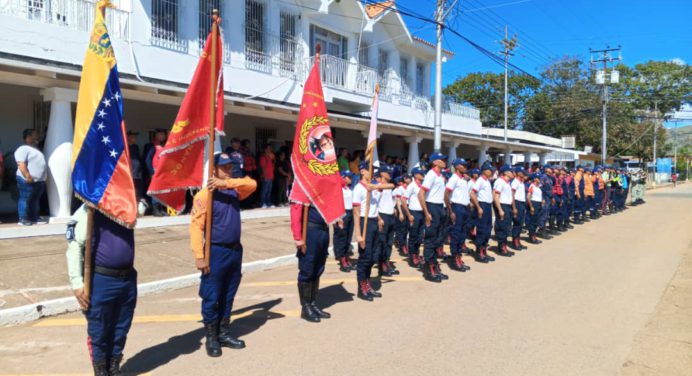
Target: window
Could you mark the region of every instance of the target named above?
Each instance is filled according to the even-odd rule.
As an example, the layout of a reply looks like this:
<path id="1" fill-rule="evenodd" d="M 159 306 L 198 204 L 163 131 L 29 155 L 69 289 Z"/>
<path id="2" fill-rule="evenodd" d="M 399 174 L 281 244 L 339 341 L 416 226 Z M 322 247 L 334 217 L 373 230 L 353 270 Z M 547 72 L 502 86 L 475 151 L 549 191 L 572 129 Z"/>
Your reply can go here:
<path id="1" fill-rule="evenodd" d="M 280 71 L 281 75 L 292 74 L 296 71 L 296 63 L 298 60 L 298 52 L 299 44 L 297 39 L 298 25 L 298 15 L 284 11 L 280 11 Z"/>
<path id="2" fill-rule="evenodd" d="M 369 61 L 369 48 L 370 50 L 369 42 L 362 40 L 361 45 L 359 50 L 358 59 L 360 65 L 365 66 L 370 66 Z"/>
<path id="3" fill-rule="evenodd" d="M 409 72 L 408 66 L 409 62 L 409 59 L 405 57 L 400 57 L 400 68 L 399 72 L 402 85 L 403 88 L 408 89 L 410 85 L 408 72 Z"/>
<path id="4" fill-rule="evenodd" d="M 416 94 L 423 96 L 424 95 L 425 79 L 425 71 L 424 64 L 422 63 L 417 63 L 416 66 Z"/>
<path id="5" fill-rule="evenodd" d="M 211 18 L 213 9 L 217 9 L 219 12 L 219 16 L 222 17 L 222 11 L 221 0 L 199 0 L 199 46 L 200 52 L 202 51 L 207 38 L 211 30 L 212 19 Z"/>
<path id="6" fill-rule="evenodd" d="M 346 58 L 347 44 L 347 38 L 341 35 L 313 25 L 312 24 L 310 29 L 311 37 L 311 55 L 314 55 L 315 51 L 315 46 L 320 43 L 321 47 L 321 53 L 324 55 L 328 55 L 344 59 Z"/>
<path id="7" fill-rule="evenodd" d="M 39 132 L 40 135 L 45 136 L 49 122 L 51 106 L 51 102 L 45 102 L 41 100 L 34 100 L 33 103 L 33 129 Z"/>
<path id="8" fill-rule="evenodd" d="M 245 5 L 245 56 L 247 68 L 267 72 L 271 71 L 270 59 L 265 50 L 265 37 L 264 33 L 265 17 L 265 11 L 266 5 L 263 1 L 253 0 L 246 0 Z"/>
<path id="9" fill-rule="evenodd" d="M 152 29 L 152 44 L 162 47 L 183 51 L 186 51 L 186 45 L 179 38 L 178 34 L 179 12 L 179 7 L 178 0 L 152 0 L 152 13 L 151 17 Z"/>
<path id="10" fill-rule="evenodd" d="M 389 53 L 387 50 L 383 49 L 379 49 L 378 64 L 378 74 L 381 80 L 385 80 L 386 79 L 385 75 L 389 66 Z"/>
<path id="11" fill-rule="evenodd" d="M 29 19 L 36 20 L 44 18 L 44 13 L 45 7 L 44 0 L 27 0 L 27 10 Z"/>

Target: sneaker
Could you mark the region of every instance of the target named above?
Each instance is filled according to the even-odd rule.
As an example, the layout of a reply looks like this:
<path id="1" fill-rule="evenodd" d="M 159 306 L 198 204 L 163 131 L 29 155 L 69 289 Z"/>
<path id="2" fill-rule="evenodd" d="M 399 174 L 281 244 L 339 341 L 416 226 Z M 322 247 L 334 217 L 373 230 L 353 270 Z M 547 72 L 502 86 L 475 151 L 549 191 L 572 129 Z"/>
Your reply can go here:
<path id="1" fill-rule="evenodd" d="M 276 208 L 276 206 L 275 205 L 271 205 L 271 206 L 268 207 L 270 208 Z"/>
<path id="2" fill-rule="evenodd" d="M 269 207 L 265 204 L 264 204 L 260 207 L 263 209 L 265 209 Z"/>
<path id="3" fill-rule="evenodd" d="M 33 223 L 29 221 L 23 220 L 21 221 L 19 221 L 18 224 L 20 226 L 31 226 Z"/>
<path id="4" fill-rule="evenodd" d="M 49 223 L 49 219 L 45 217 L 39 217 L 39 218 L 35 223 L 40 225 L 44 225 Z"/>

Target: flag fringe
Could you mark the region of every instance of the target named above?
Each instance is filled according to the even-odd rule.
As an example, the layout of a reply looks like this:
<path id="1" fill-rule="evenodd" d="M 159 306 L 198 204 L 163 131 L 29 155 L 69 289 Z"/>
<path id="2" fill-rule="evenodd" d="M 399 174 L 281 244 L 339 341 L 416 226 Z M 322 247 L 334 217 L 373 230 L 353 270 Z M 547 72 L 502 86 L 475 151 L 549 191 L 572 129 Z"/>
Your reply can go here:
<path id="1" fill-rule="evenodd" d="M 87 206 L 93 209 L 99 211 L 103 215 L 122 226 L 129 229 L 135 229 L 137 222 L 137 218 L 133 224 L 129 224 L 117 218 L 101 209 L 99 206 L 94 204 L 77 193 L 74 193 L 76 198 L 77 198 L 81 201 Z"/>
<path id="2" fill-rule="evenodd" d="M 297 183 L 298 187 L 302 190 L 305 195 L 310 201 L 311 202 L 307 203 L 300 202 L 296 200 L 290 200 L 293 202 L 304 205 L 309 204 L 315 208 L 323 219 L 326 217 L 324 215 L 317 205 L 315 205 L 313 201 L 310 198 L 305 189 L 301 183 L 300 180 L 297 179 L 293 182 Z M 333 221 L 327 224 L 328 225 L 333 225 L 346 216 L 346 215 L 345 211 L 342 215 Z"/>

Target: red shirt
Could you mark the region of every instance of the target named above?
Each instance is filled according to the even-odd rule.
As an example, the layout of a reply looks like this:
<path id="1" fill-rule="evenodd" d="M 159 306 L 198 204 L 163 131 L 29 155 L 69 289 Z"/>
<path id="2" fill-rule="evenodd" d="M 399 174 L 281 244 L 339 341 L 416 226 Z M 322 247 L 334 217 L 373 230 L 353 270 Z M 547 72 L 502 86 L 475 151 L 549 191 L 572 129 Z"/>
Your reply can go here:
<path id="1" fill-rule="evenodd" d="M 274 166 L 275 162 L 273 153 L 272 155 L 262 154 L 259 159 L 259 164 L 262 170 L 262 176 L 263 180 L 274 180 Z"/>

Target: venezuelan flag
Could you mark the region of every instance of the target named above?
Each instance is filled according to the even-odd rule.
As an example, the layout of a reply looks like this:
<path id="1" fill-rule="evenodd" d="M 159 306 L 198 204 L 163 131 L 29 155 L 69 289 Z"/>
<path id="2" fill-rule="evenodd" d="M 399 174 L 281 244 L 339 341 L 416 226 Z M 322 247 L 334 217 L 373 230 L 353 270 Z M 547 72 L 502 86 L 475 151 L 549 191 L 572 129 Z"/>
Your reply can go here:
<path id="1" fill-rule="evenodd" d="M 130 161 L 123 117 L 123 100 L 119 84 L 116 60 L 104 19 L 105 7 L 111 6 L 109 1 L 103 0 L 97 4 L 95 19 L 82 71 L 78 99 L 72 157 L 72 182 L 75 194 L 88 205 L 97 209 L 105 215 L 126 227 L 134 227 L 137 216 L 137 207 L 133 181 L 131 176 Z"/>

